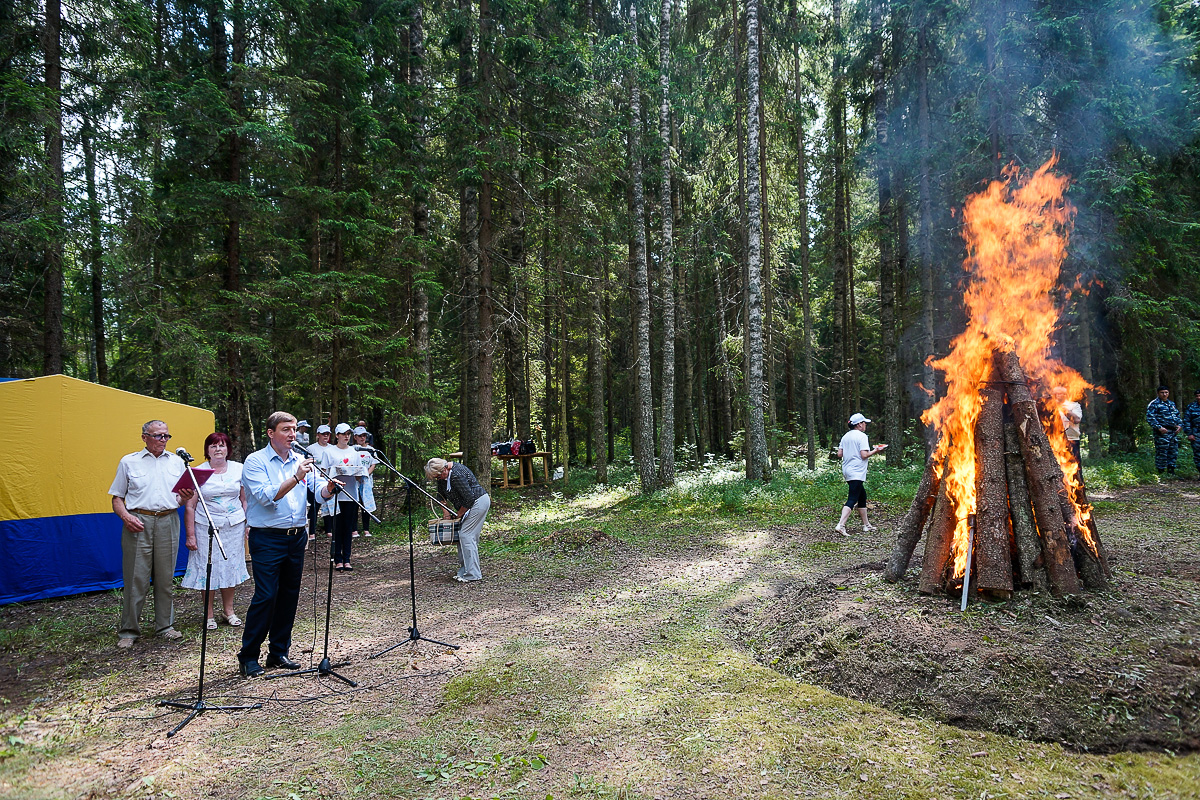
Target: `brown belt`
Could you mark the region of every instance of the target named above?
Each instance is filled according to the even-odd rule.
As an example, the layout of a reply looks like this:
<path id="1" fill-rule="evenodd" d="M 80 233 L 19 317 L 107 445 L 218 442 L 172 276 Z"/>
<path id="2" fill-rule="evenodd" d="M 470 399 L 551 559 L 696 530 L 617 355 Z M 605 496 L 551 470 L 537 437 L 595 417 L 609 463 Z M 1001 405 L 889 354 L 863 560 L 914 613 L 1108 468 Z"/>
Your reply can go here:
<path id="1" fill-rule="evenodd" d="M 163 517 L 177 512 L 177 509 L 171 509 L 159 511 L 155 511 L 135 508 L 133 509 L 129 509 L 130 512 L 153 517 Z"/>

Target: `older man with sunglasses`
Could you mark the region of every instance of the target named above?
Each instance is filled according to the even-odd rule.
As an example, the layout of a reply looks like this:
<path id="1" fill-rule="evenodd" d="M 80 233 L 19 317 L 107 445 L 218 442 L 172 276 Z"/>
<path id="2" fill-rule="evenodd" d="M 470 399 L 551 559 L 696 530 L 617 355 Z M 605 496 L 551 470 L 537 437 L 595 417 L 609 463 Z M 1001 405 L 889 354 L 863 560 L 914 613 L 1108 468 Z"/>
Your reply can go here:
<path id="1" fill-rule="evenodd" d="M 140 635 L 140 615 L 153 579 L 156 635 L 169 640 L 181 638 L 182 634 L 173 627 L 173 581 L 178 552 L 180 523 L 177 511 L 194 493 L 191 489 L 175 494 L 172 489 L 186 469 L 183 461 L 173 453 L 165 452 L 171 436 L 166 423 L 160 420 L 151 420 L 142 426 L 143 449 L 123 457 L 119 463 L 114 481 L 109 491 L 114 511 L 123 522 L 122 540 L 124 589 L 118 648 L 129 649 Z"/>

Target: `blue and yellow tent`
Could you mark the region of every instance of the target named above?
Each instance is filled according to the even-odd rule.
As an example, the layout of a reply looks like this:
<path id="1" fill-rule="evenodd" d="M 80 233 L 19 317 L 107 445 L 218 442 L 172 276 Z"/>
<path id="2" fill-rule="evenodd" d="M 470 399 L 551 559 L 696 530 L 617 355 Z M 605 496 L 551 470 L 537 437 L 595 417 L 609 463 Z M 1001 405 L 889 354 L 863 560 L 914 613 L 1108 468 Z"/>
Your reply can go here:
<path id="1" fill-rule="evenodd" d="M 121 391 L 60 375 L 0 383 L 0 407 L 4 413 L 5 433 L 0 439 L 0 604 L 48 598 L 121 586 L 121 523 L 112 510 L 108 492 L 120 457 L 142 448 L 141 425 L 152 418 L 166 420 L 173 435 L 169 448 L 183 447 L 199 457 L 204 438 L 214 430 L 214 415 L 210 411 Z M 186 564 L 186 548 L 180 547 L 178 571 Z"/>

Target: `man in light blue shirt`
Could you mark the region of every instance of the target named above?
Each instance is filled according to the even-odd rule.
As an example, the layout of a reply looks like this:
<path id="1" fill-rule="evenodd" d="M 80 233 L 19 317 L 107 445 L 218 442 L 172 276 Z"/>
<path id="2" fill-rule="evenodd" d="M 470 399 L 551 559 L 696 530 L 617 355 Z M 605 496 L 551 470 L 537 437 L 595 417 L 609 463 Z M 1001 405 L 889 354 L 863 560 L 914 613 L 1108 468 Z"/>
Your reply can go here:
<path id="1" fill-rule="evenodd" d="M 261 675 L 265 670 L 258 662 L 262 642 L 270 637 L 266 666 L 296 669 L 301 666 L 288 657 L 303 568 L 304 554 L 307 543 L 307 492 L 311 490 L 327 500 L 332 494 L 329 483 L 318 480 L 312 469 L 313 461 L 294 452 L 292 446 L 296 439 L 296 418 L 285 412 L 275 412 L 267 420 L 268 446 L 248 456 L 243 466 L 242 482 L 247 500 L 247 517 L 250 551 L 255 582 L 255 593 L 246 615 L 241 650 L 238 655 L 241 676 L 249 678 Z"/>

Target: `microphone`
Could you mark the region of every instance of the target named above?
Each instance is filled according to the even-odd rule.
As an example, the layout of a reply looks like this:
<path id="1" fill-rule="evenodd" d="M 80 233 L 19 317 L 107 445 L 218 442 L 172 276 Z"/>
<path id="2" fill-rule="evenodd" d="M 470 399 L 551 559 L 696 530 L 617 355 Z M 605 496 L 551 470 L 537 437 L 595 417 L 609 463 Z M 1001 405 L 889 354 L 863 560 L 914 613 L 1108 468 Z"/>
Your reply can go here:
<path id="1" fill-rule="evenodd" d="M 178 447 L 175 452 L 185 463 L 189 463 L 194 460 L 192 456 L 187 452 L 185 448 L 181 447 Z"/>
<path id="2" fill-rule="evenodd" d="M 354 445 L 353 449 L 360 452 L 366 452 L 373 453 L 377 452 L 376 448 L 370 446 Z"/>
<path id="3" fill-rule="evenodd" d="M 292 449 L 307 458 L 315 460 L 315 457 L 305 448 L 301 445 L 297 443 L 293 442 L 292 445 Z"/>

